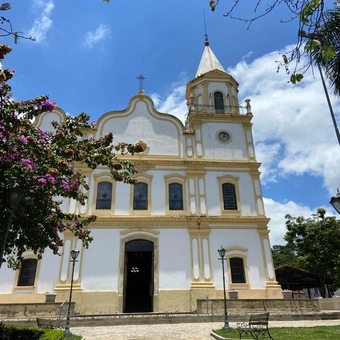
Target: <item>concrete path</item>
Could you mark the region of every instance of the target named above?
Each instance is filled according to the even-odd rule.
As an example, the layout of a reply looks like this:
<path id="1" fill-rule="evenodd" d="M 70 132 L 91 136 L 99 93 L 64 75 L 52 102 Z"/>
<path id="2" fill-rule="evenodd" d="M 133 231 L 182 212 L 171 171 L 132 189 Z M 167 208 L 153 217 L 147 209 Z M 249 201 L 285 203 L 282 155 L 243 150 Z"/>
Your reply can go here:
<path id="1" fill-rule="evenodd" d="M 171 340 L 175 339 L 190 340 L 210 340 L 214 339 L 210 335 L 211 329 L 218 329 L 222 327 L 223 323 L 217 322 L 212 323 L 192 323 L 170 324 L 138 325 L 109 326 L 87 327 L 71 327 L 72 333 L 83 336 L 85 340 Z M 308 321 L 269 321 L 269 327 L 302 327 L 323 326 L 340 325 L 340 320 L 312 320 Z M 229 326 L 235 327 L 237 323 L 231 322 Z"/>

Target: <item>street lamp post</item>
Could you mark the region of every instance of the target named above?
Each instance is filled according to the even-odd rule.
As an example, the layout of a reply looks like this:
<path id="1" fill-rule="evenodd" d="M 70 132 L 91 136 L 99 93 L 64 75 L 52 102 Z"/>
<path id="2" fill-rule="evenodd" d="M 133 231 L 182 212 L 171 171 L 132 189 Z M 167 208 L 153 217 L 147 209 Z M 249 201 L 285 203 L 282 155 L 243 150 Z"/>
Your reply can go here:
<path id="1" fill-rule="evenodd" d="M 71 310 L 72 294 L 73 285 L 74 271 L 76 259 L 78 258 L 80 251 L 76 249 L 73 249 L 70 254 L 71 254 L 72 260 L 69 262 L 73 262 L 72 267 L 71 281 L 70 292 L 68 308 L 67 316 L 66 321 L 66 325 L 64 333 L 65 336 L 71 336 L 72 334 L 70 330 L 70 314 Z"/>
<path id="2" fill-rule="evenodd" d="M 339 214 L 340 214 L 340 193 L 338 189 L 337 188 L 337 193 L 336 197 L 332 197 L 330 203 Z"/>
<path id="3" fill-rule="evenodd" d="M 5 201 L 7 205 L 7 210 L 9 211 L 10 215 L 6 227 L 5 225 L 4 233 L 1 246 L 0 255 L 0 269 L 3 261 L 3 256 L 7 241 L 8 234 L 10 227 L 14 214 L 14 212 L 17 208 L 22 198 L 23 194 L 23 192 L 19 185 L 16 185 L 11 188 L 7 189 L 5 193 Z"/>
<path id="4" fill-rule="evenodd" d="M 225 315 L 224 322 L 224 326 L 221 328 L 226 331 L 231 331 L 231 329 L 229 325 L 228 317 L 227 304 L 226 297 L 225 280 L 224 261 L 225 253 L 226 253 L 225 249 L 221 246 L 221 248 L 217 250 L 221 258 L 219 260 L 223 261 L 222 262 L 222 267 L 223 281 L 224 299 L 224 317 Z"/>

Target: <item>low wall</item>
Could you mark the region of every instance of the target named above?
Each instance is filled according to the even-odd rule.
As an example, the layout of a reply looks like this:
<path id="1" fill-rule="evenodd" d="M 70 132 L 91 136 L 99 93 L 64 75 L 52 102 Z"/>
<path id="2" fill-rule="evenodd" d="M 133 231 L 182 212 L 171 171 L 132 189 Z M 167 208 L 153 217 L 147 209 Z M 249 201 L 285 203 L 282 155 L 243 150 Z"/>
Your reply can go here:
<path id="1" fill-rule="evenodd" d="M 252 313 L 257 313 L 267 311 L 272 313 L 285 314 L 291 314 L 316 313 L 326 309 L 330 310 L 339 309 L 340 302 L 340 298 L 334 299 L 228 299 L 227 302 L 228 313 L 234 315 L 242 315 Z M 60 303 L 47 303 L 3 304 L 0 304 L 0 319 L 21 319 L 41 317 L 46 317 L 55 318 L 59 317 L 60 307 Z M 211 307 L 213 310 L 213 314 L 224 314 L 224 303 L 223 299 L 203 300 L 198 298 L 197 303 L 197 313 L 206 314 L 208 309 L 208 314 L 211 314 Z M 75 304 L 76 303 L 72 302 L 71 310 L 71 314 L 74 314 Z"/>
<path id="2" fill-rule="evenodd" d="M 340 310 L 340 297 L 336 296 L 335 296 L 331 298 L 326 298 L 320 299 L 322 298 L 317 299 L 319 304 L 319 308 L 322 310 Z"/>
<path id="3" fill-rule="evenodd" d="M 320 311 L 318 299 L 252 299 L 227 299 L 227 305 L 228 313 L 236 315 L 239 314 L 258 313 L 266 311 L 274 313 L 314 313 Z M 213 314 L 224 313 L 224 299 L 216 299 L 212 300 L 197 300 L 197 313 L 207 313 L 212 314 L 211 309 L 213 309 Z"/>
<path id="4" fill-rule="evenodd" d="M 1 303 L 0 306 L 0 319 L 21 319 L 41 317 L 47 317 L 54 318 L 59 317 L 60 309 L 60 303 L 28 303 L 22 304 L 18 303 L 14 304 L 5 304 Z M 71 304 L 71 313 L 72 315 L 75 308 L 75 304 L 73 301 Z"/>

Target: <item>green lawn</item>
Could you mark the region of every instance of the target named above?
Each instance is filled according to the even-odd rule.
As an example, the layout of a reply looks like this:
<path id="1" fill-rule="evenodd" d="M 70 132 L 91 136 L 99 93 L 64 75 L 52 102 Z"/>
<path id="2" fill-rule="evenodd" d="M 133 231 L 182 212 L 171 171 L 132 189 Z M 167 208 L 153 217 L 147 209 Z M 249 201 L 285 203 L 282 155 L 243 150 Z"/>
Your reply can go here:
<path id="1" fill-rule="evenodd" d="M 314 327 L 294 327 L 274 328 L 270 328 L 270 332 L 272 336 L 275 340 L 335 340 L 340 339 L 340 326 L 318 326 Z M 215 333 L 221 336 L 226 338 L 239 339 L 238 332 L 234 329 L 230 332 L 226 332 L 222 330 L 214 330 Z M 251 339 L 250 335 L 248 338 L 241 338 L 244 339 Z"/>

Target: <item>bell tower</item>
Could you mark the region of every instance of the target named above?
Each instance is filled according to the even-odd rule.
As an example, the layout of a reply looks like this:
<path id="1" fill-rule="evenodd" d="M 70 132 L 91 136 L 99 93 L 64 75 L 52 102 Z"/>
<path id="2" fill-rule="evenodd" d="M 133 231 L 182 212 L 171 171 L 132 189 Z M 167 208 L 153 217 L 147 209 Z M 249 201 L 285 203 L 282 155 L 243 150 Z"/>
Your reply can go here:
<path id="1" fill-rule="evenodd" d="M 232 114 L 240 114 L 239 110 L 238 93 L 238 83 L 232 76 L 227 73 L 211 49 L 207 36 L 206 35 L 205 43 L 205 47 L 194 79 L 189 82 L 187 86 L 186 95 L 187 104 L 189 108 L 189 117 L 191 112 L 194 113 Z"/>

